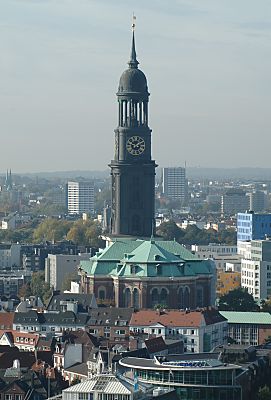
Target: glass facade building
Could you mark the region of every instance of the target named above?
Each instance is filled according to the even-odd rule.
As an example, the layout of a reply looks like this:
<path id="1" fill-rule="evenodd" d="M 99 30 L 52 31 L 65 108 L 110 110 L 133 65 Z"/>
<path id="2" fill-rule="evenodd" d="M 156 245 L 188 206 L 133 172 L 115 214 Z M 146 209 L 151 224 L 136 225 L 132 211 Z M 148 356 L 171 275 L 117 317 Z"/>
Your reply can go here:
<path id="1" fill-rule="evenodd" d="M 187 400 L 192 400 L 196 399 L 205 400 L 242 400 L 242 389 L 236 380 L 237 376 L 243 371 L 240 366 L 232 364 L 224 364 L 218 360 L 218 354 L 212 353 L 207 354 L 201 353 L 197 354 L 189 354 L 174 356 L 166 356 L 168 357 L 158 356 L 151 360 L 128 357 L 120 360 L 120 365 L 125 368 L 125 374 L 131 377 L 135 376 L 138 382 L 149 383 L 155 386 L 167 386 L 174 387 L 180 399 Z"/>
<path id="2" fill-rule="evenodd" d="M 259 214 L 252 212 L 248 212 L 246 213 L 238 213 L 237 218 L 237 241 L 263 240 L 271 236 L 271 214 Z"/>

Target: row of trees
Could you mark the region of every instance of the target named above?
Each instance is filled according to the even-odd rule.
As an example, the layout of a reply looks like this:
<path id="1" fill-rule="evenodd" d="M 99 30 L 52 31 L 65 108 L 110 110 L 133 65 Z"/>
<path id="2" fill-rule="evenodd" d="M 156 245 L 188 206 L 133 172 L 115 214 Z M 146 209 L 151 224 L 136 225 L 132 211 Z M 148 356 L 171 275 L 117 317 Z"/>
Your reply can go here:
<path id="1" fill-rule="evenodd" d="M 73 222 L 54 218 L 48 218 L 41 222 L 42 223 L 33 222 L 26 227 L 21 228 L 14 230 L 0 230 L 0 241 L 6 241 L 24 243 L 40 243 L 46 241 L 57 241 L 65 239 L 70 240 L 76 244 L 78 244 L 98 248 L 103 246 L 103 242 L 99 237 L 102 232 L 100 224 L 96 221 L 89 219 L 85 221 L 81 219 Z"/>
<path id="2" fill-rule="evenodd" d="M 168 221 L 170 222 L 165 222 L 160 225 L 157 230 L 157 234 L 161 236 L 166 240 L 174 240 L 174 239 L 180 243 L 187 245 L 197 244 L 206 245 L 210 243 L 222 243 L 230 245 L 236 244 L 236 233 L 234 229 L 226 230 L 219 232 L 212 229 L 207 230 L 203 229 L 199 229 L 196 225 L 189 225 L 185 230 L 178 227 L 174 221 Z"/>

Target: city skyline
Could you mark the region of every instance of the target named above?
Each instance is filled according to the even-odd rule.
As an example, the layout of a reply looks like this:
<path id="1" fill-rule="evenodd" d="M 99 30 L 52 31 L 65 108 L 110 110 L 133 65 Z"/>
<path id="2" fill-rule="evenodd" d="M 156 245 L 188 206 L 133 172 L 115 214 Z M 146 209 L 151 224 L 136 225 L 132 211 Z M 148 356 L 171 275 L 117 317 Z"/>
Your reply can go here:
<path id="1" fill-rule="evenodd" d="M 92 170 L 104 170 L 113 157 L 114 130 L 117 125 L 117 102 L 115 94 L 117 90 L 119 78 L 129 59 L 131 17 L 133 10 L 137 18 L 136 38 L 139 67 L 148 75 L 150 98 L 150 126 L 153 130 L 153 156 L 160 166 L 183 166 L 186 160 L 188 166 L 217 167 L 269 167 L 270 121 L 268 106 L 270 102 L 269 75 L 271 61 L 269 49 L 271 25 L 267 17 L 270 4 L 265 0 L 261 1 L 262 8 L 251 1 L 222 0 L 219 4 L 211 0 L 199 5 L 196 0 L 171 1 L 170 6 L 161 1 L 136 2 L 118 0 L 113 4 L 108 1 L 58 1 L 9 0 L 3 2 L 0 18 L 2 62 L 0 68 L 2 80 L 0 93 L 1 111 L 1 130 L 4 150 L 1 155 L 0 172 L 9 168 L 18 173 L 37 171 Z M 255 151 L 255 138 L 262 145 L 258 155 Z"/>

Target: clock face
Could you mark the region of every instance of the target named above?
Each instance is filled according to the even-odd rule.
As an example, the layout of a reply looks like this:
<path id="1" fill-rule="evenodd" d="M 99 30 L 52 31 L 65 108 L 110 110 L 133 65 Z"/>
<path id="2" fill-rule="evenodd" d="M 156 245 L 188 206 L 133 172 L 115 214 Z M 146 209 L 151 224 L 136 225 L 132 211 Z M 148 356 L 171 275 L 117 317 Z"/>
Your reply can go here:
<path id="1" fill-rule="evenodd" d="M 131 136 L 127 141 L 126 145 L 127 151 L 131 154 L 135 156 L 139 155 L 143 153 L 145 149 L 145 142 L 143 138 L 139 136 Z"/>

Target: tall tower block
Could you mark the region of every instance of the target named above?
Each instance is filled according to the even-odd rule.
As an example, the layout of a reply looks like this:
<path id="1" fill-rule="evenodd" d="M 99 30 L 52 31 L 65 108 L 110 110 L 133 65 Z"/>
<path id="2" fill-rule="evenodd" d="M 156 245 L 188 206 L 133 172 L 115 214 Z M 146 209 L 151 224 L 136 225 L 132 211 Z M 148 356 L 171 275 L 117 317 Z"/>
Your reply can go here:
<path id="1" fill-rule="evenodd" d="M 116 236 L 127 235 L 142 237 L 150 237 L 154 232 L 155 222 L 154 218 L 155 190 L 155 168 L 157 166 L 151 156 L 151 130 L 148 125 L 148 107 L 149 95 L 146 76 L 138 67 L 135 45 L 134 23 L 133 26 L 131 53 L 127 68 L 121 76 L 117 93 L 118 107 L 118 126 L 115 130 L 115 151 L 114 160 L 111 161 L 112 191 L 112 203 L 111 234 Z"/>

